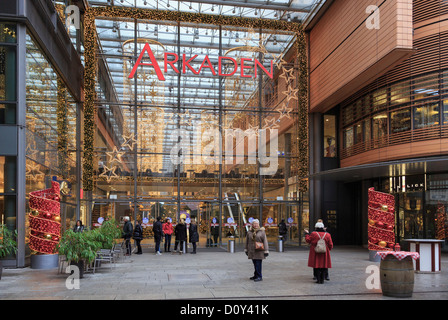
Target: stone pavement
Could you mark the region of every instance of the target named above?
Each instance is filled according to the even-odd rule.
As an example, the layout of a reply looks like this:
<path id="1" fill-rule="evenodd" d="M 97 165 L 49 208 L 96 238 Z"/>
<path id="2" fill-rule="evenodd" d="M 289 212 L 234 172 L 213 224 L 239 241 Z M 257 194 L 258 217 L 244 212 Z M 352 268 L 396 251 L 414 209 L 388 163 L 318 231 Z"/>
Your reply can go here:
<path id="1" fill-rule="evenodd" d="M 154 255 L 153 249 L 145 249 L 142 255 L 134 255 L 118 261 L 112 269 L 105 263 L 95 274 L 87 273 L 80 281 L 80 288 L 69 290 L 66 286 L 67 274 L 58 274 L 57 269 L 45 270 L 37 270 L 28 268 L 18 269 L 4 269 L 0 287 L 0 300 L 36 299 L 43 300 L 149 300 L 191 299 L 234 300 L 313 300 L 317 299 L 334 300 L 398 300 L 394 298 L 384 297 L 379 289 L 367 290 L 366 283 L 368 276 L 365 269 L 370 265 L 380 265 L 368 260 L 368 251 L 358 247 L 336 247 L 331 252 L 333 267 L 330 271 L 330 280 L 321 285 L 312 281 L 312 269 L 307 267 L 308 249 L 302 248 L 286 248 L 286 252 L 280 253 L 273 251 L 263 263 L 263 282 L 254 282 L 248 279 L 253 275 L 253 264 L 239 247 L 235 253 L 229 253 L 220 248 L 206 249 L 199 249 L 197 254 L 173 255 L 165 252 L 160 256 Z M 414 297 L 404 300 L 448 300 L 448 257 L 445 253 L 442 257 L 442 272 L 437 274 L 415 274 Z"/>

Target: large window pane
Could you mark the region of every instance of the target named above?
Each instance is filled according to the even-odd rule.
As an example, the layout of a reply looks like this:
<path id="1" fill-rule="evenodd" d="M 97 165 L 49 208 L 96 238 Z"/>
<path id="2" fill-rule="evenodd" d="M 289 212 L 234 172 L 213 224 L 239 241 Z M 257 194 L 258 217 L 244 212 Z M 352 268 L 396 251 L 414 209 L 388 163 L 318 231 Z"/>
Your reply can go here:
<path id="1" fill-rule="evenodd" d="M 331 158 L 336 157 L 336 116 L 332 115 L 324 115 L 324 139 L 323 143 L 324 147 L 324 157 L 329 157 Z"/>
<path id="2" fill-rule="evenodd" d="M 385 108 L 387 105 L 387 89 L 385 88 L 381 89 L 380 89 L 373 93 L 372 97 L 373 99 L 373 111 L 376 111 Z"/>
<path id="3" fill-rule="evenodd" d="M 0 193 L 16 193 L 16 157 L 8 157 L 0 156 Z"/>
<path id="4" fill-rule="evenodd" d="M 406 82 L 399 83 L 391 86 L 391 105 L 403 104 L 404 103 L 409 103 L 410 99 L 410 82 L 408 81 L 404 81 Z"/>
<path id="5" fill-rule="evenodd" d="M 439 123 L 439 104 L 437 103 L 431 103 L 433 104 L 428 104 L 417 107 L 414 108 L 414 125 L 416 129 L 434 125 L 438 125 Z"/>
<path id="6" fill-rule="evenodd" d="M 351 128 L 345 129 L 344 132 L 344 148 L 348 148 L 352 146 L 353 146 L 354 142 L 353 129 L 351 126 Z"/>
<path id="7" fill-rule="evenodd" d="M 0 100 L 12 101 L 16 100 L 16 47 L 0 46 Z"/>
<path id="8" fill-rule="evenodd" d="M 0 104 L 0 124 L 15 124 L 16 122 L 16 109 L 15 104 Z"/>
<path id="9" fill-rule="evenodd" d="M 373 137 L 374 139 L 378 139 L 386 135 L 387 135 L 387 113 L 382 113 L 374 116 L 373 121 Z"/>
<path id="10" fill-rule="evenodd" d="M 392 112 L 391 113 L 391 133 L 396 133 L 400 132 L 409 131 L 411 128 L 411 114 L 410 107 L 406 109 L 400 110 Z"/>

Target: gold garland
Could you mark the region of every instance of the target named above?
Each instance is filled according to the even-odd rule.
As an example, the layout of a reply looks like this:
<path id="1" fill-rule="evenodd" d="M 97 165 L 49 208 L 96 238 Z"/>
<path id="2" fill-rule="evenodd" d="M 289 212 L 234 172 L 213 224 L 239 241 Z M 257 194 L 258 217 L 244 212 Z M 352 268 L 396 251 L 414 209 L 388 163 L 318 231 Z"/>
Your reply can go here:
<path id="1" fill-rule="evenodd" d="M 95 108 L 94 104 L 96 96 L 95 85 L 97 72 L 96 51 L 97 38 L 95 24 L 96 17 L 115 18 L 131 18 L 141 20 L 170 21 L 240 27 L 251 29 L 261 29 L 280 30 L 293 32 L 297 34 L 296 47 L 300 74 L 298 84 L 298 124 L 299 130 L 298 134 L 299 142 L 298 150 L 300 159 L 298 164 L 299 190 L 303 192 L 307 192 L 308 163 L 308 91 L 307 62 L 306 41 L 302 24 L 280 20 L 269 20 L 208 14 L 174 11 L 111 6 L 113 7 L 89 7 L 86 11 L 84 17 L 85 63 L 85 75 L 84 79 L 85 89 L 84 114 L 84 151 L 83 174 L 83 190 L 88 191 L 93 191 L 94 183 L 94 145 L 95 123 Z"/>
<path id="2" fill-rule="evenodd" d="M 67 179 L 69 170 L 68 167 L 68 121 L 67 98 L 67 89 L 63 81 L 60 77 L 57 77 L 57 121 L 58 143 L 58 161 L 59 171 L 62 179 Z"/>

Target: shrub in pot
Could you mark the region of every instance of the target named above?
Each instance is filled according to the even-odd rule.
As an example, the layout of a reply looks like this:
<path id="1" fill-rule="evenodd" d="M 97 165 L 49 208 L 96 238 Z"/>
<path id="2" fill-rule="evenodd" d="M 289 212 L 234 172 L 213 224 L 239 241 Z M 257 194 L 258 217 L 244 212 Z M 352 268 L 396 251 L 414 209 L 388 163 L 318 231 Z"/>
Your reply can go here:
<path id="1" fill-rule="evenodd" d="M 93 262 L 96 256 L 97 251 L 100 249 L 102 244 L 98 241 L 97 230 L 92 230 L 81 232 L 75 232 L 69 229 L 63 233 L 59 243 L 58 248 L 59 254 L 65 255 L 67 260 L 72 264 L 78 266 L 81 279 L 83 276 L 84 266 L 85 262 L 89 264 Z"/>
<path id="2" fill-rule="evenodd" d="M 0 224 L 0 278 L 1 280 L 3 266 L 1 258 L 2 259 L 17 252 L 17 243 L 15 240 L 17 237 L 17 232 L 16 230 L 12 231 L 7 228 L 7 226 L 2 224 L 1 226 Z"/>

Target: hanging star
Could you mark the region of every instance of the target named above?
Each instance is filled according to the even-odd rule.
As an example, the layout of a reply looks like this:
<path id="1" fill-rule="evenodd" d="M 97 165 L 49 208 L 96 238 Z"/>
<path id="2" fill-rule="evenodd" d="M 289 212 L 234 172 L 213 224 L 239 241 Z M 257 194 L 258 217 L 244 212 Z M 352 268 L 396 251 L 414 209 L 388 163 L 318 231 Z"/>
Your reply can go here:
<path id="1" fill-rule="evenodd" d="M 118 176 L 115 172 L 115 171 L 117 168 L 118 167 L 114 166 L 110 168 L 105 165 L 104 166 L 104 171 L 98 176 L 101 177 L 105 177 L 108 183 L 109 182 L 110 182 L 112 178 L 118 178 Z"/>
<path id="2" fill-rule="evenodd" d="M 121 149 L 128 147 L 130 150 L 131 151 L 133 150 L 136 143 L 136 139 L 134 138 L 134 134 L 129 134 L 127 135 L 123 134 L 122 136 L 124 141 L 122 145 L 121 144 Z"/>
<path id="3" fill-rule="evenodd" d="M 271 118 L 263 120 L 265 121 L 265 126 L 264 124 L 263 129 L 275 129 L 279 128 L 279 124 L 277 123 L 277 119 L 276 119 L 273 117 Z"/>
<path id="4" fill-rule="evenodd" d="M 297 78 L 294 75 L 294 67 L 288 69 L 283 66 L 282 65 L 282 69 L 283 73 L 278 77 L 285 79 L 287 84 L 289 84 L 289 82 Z"/>
<path id="5" fill-rule="evenodd" d="M 121 157 L 123 156 L 124 152 L 122 151 L 118 151 L 117 147 L 114 147 L 112 151 L 110 152 L 106 152 L 106 153 L 109 158 L 109 164 L 111 164 L 115 161 L 117 161 L 119 163 L 123 162 L 122 161 Z"/>
<path id="6" fill-rule="evenodd" d="M 287 104 L 283 103 L 283 104 L 278 112 L 280 113 L 280 115 L 279 119 L 281 119 L 285 117 L 289 119 L 291 119 L 290 112 L 292 112 L 293 109 L 287 107 Z"/>
<path id="7" fill-rule="evenodd" d="M 298 100 L 298 90 L 300 89 L 294 89 L 290 86 L 292 85 L 288 85 L 288 89 L 289 90 L 281 92 L 285 95 L 286 95 L 287 102 L 289 103 L 291 99 Z"/>
<path id="8" fill-rule="evenodd" d="M 40 171 L 40 165 L 37 163 L 33 161 L 31 161 L 26 163 L 26 176 L 30 178 L 31 180 L 36 181 L 37 181 L 39 177 L 43 177 L 44 175 L 44 173 Z"/>

